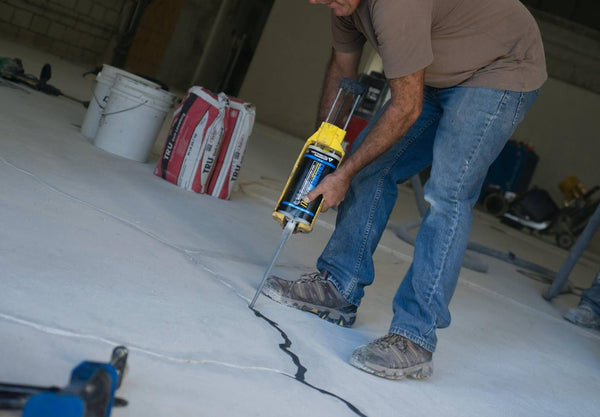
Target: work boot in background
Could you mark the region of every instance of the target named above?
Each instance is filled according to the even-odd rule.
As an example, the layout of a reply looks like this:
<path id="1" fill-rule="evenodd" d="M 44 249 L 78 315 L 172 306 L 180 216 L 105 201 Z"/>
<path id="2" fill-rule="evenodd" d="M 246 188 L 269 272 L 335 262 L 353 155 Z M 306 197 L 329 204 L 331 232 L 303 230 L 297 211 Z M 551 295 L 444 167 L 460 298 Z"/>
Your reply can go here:
<path id="1" fill-rule="evenodd" d="M 592 308 L 585 304 L 582 304 L 577 307 L 567 310 L 563 317 L 567 320 L 579 326 L 591 328 L 596 328 L 600 327 L 600 317 L 597 316 L 592 309 Z"/>

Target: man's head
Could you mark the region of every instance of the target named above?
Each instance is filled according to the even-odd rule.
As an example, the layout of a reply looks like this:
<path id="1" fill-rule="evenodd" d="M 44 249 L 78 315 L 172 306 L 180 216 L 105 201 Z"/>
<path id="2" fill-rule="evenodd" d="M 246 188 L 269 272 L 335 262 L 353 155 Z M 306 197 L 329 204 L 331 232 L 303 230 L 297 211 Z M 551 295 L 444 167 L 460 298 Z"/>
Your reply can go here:
<path id="1" fill-rule="evenodd" d="M 310 3 L 315 4 L 320 4 L 327 5 L 333 11 L 336 16 L 348 16 L 352 14 L 356 9 L 361 0 L 309 0 Z"/>

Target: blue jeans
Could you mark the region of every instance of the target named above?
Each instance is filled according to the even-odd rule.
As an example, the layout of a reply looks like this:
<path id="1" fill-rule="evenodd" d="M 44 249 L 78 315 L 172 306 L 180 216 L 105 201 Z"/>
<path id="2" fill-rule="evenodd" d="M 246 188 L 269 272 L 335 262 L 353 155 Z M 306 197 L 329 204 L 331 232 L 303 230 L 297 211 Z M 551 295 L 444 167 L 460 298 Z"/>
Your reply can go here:
<path id="1" fill-rule="evenodd" d="M 583 292 L 580 301 L 579 305 L 586 305 L 590 307 L 596 316 L 600 317 L 600 270 L 599 270 L 591 286 Z"/>
<path id="2" fill-rule="evenodd" d="M 401 140 L 397 141 L 391 149 L 364 168 L 354 179 L 344 201 L 340 204 L 334 233 L 317 263 L 317 269 L 330 271 L 332 281 L 343 296 L 351 303 L 358 306 L 364 294 L 364 288 L 374 281 L 374 267 L 372 257 L 387 223 L 398 194 L 397 184 L 402 183 L 432 164 L 431 176 L 424 188 L 425 198 L 430 204 L 417 236 L 412 264 L 400 286 L 393 301 L 393 318 L 389 332 L 399 334 L 433 352 L 437 344 L 436 329 L 450 326 L 449 303 L 456 287 L 472 221 L 472 209 L 478 198 L 486 172 L 536 98 L 539 91 L 525 93 L 484 88 L 455 87 L 443 89 L 425 87 L 422 114 Z M 384 108 L 356 140 L 353 149 L 363 140 Z"/>

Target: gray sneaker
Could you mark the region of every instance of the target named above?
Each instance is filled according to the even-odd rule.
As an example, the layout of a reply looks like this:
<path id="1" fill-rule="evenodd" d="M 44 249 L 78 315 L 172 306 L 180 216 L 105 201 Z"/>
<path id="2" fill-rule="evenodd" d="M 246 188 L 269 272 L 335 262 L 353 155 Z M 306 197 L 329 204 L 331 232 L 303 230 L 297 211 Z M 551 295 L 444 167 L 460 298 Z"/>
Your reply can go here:
<path id="1" fill-rule="evenodd" d="M 563 317 L 567 320 L 577 325 L 584 327 L 592 328 L 596 328 L 600 327 L 600 319 L 588 305 L 583 304 L 577 307 L 567 310 Z"/>
<path id="2" fill-rule="evenodd" d="M 268 278 L 262 291 L 264 295 L 281 304 L 312 313 L 332 323 L 345 327 L 350 327 L 355 322 L 357 307 L 347 301 L 344 297 L 340 295 L 333 283 L 327 279 L 330 274 L 326 271 L 302 275 L 297 281 L 288 281 L 272 275 Z"/>
<path id="3" fill-rule="evenodd" d="M 358 347 L 354 352 L 350 360 L 350 364 L 362 370 L 380 377 L 394 380 L 398 380 L 407 377 L 422 379 L 431 376 L 433 372 L 432 353 L 401 335 L 391 333 L 366 345 Z"/>

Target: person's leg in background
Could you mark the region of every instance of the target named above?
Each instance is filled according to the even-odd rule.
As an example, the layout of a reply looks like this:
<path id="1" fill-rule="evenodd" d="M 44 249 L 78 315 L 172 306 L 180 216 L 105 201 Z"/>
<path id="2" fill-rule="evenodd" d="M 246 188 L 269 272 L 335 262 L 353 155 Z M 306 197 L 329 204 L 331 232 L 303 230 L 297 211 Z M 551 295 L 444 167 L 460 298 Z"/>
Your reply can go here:
<path id="1" fill-rule="evenodd" d="M 583 292 L 578 307 L 568 309 L 563 318 L 569 321 L 580 326 L 592 328 L 596 328 L 600 327 L 600 270 L 599 270 L 591 286 Z"/>

